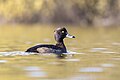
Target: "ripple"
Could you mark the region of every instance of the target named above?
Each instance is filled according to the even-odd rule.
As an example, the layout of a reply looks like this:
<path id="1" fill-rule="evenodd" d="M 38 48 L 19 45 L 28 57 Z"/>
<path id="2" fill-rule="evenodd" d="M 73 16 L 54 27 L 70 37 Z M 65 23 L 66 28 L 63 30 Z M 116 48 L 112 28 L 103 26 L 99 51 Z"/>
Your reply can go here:
<path id="1" fill-rule="evenodd" d="M 0 63 L 5 63 L 9 61 L 6 60 L 0 60 Z"/>
<path id="2" fill-rule="evenodd" d="M 112 54 L 117 53 L 117 52 L 105 51 L 101 53 L 107 53 Z"/>
<path id="3" fill-rule="evenodd" d="M 103 72 L 105 70 L 103 68 L 99 67 L 84 67 L 86 68 L 82 68 L 81 67 L 80 72 Z"/>
<path id="4" fill-rule="evenodd" d="M 51 62 L 47 64 L 57 65 L 62 64 L 64 63 L 56 62 Z"/>
<path id="5" fill-rule="evenodd" d="M 79 59 L 65 59 L 64 61 L 73 62 L 77 62 L 81 60 Z"/>
<path id="6" fill-rule="evenodd" d="M 114 64 L 110 64 L 106 63 L 107 64 L 101 64 L 102 67 L 114 67 L 115 65 Z"/>
<path id="7" fill-rule="evenodd" d="M 64 54 L 74 54 L 78 52 L 75 52 L 68 50 L 67 53 Z"/>
<path id="8" fill-rule="evenodd" d="M 33 54 L 37 54 L 39 53 L 34 53 L 30 52 L 32 53 L 21 51 L 13 51 L 11 52 L 0 52 L 0 56 L 15 56 L 19 55 L 24 56 Z M 84 53 L 80 53 L 69 51 L 66 53 L 62 53 L 67 55 L 78 54 L 86 54 Z M 51 53 L 49 54 L 41 54 L 47 56 L 51 55 Z"/>
<path id="9" fill-rule="evenodd" d="M 19 55 L 23 56 L 33 54 L 37 54 L 35 53 L 30 53 L 19 51 L 14 51 L 12 52 L 0 52 L 0 56 L 14 56 Z"/>
<path id="10" fill-rule="evenodd" d="M 112 44 L 112 45 L 119 46 L 120 46 L 120 43 L 119 42 L 115 42 L 113 43 Z"/>
<path id="11" fill-rule="evenodd" d="M 27 66 L 29 67 L 25 67 L 24 70 L 27 71 L 27 76 L 32 77 L 46 77 L 46 73 L 40 68 L 36 66 Z"/>
<path id="12" fill-rule="evenodd" d="M 81 75 L 74 76 L 67 79 L 68 80 L 97 80 L 98 76 L 94 75 L 81 74 Z"/>
<path id="13" fill-rule="evenodd" d="M 66 54 L 84 54 L 86 53 L 81 53 L 70 51 L 68 49 L 67 53 L 63 53 Z"/>
<path id="14" fill-rule="evenodd" d="M 107 50 L 107 48 L 93 48 L 89 51 L 92 52 L 98 52 Z"/>
<path id="15" fill-rule="evenodd" d="M 39 67 L 35 66 L 27 66 L 29 67 L 25 67 L 24 70 L 29 71 L 36 71 L 41 70 Z"/>
<path id="16" fill-rule="evenodd" d="M 45 77 L 46 75 L 44 72 L 36 71 L 32 72 L 30 72 L 29 71 L 28 76 L 33 77 Z"/>
<path id="17" fill-rule="evenodd" d="M 120 58 L 111 58 L 114 60 L 118 60 L 119 62 Z"/>

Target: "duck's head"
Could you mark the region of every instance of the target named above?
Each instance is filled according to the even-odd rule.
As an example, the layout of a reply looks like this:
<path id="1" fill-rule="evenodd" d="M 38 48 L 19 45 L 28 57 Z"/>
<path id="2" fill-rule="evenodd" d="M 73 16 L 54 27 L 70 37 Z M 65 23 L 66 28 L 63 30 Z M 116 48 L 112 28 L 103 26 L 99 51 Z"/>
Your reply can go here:
<path id="1" fill-rule="evenodd" d="M 60 27 L 62 28 L 57 28 L 54 32 L 54 36 L 56 41 L 58 42 L 62 42 L 64 38 L 75 38 L 75 36 L 70 35 L 66 29 L 65 27 Z"/>

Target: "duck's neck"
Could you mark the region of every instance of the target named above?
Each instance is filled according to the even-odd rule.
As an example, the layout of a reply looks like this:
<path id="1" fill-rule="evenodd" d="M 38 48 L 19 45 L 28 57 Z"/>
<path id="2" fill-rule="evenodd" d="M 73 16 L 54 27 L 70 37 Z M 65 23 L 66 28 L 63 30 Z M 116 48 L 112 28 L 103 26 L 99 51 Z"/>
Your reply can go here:
<path id="1" fill-rule="evenodd" d="M 64 42 L 65 41 L 59 41 L 61 42 L 57 42 L 56 45 L 57 46 L 61 48 L 64 48 L 66 51 L 66 48 Z"/>

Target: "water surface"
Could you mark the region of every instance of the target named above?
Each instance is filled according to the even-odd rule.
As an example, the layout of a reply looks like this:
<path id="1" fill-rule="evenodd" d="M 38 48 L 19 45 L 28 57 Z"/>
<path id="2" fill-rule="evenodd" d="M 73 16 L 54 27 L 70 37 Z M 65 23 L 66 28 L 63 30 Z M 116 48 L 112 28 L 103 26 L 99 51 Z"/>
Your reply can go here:
<path id="1" fill-rule="evenodd" d="M 0 80 L 119 80 L 120 78 L 120 36 L 120 28 L 93 28 L 89 28 L 69 27 L 67 28 L 69 32 L 70 33 L 76 36 L 76 38 L 74 39 L 65 39 L 65 43 L 69 52 L 66 58 L 62 59 L 57 58 L 56 55 L 52 54 L 48 55 L 49 54 L 41 55 L 35 55 L 34 53 L 30 53 L 30 54 L 24 52 L 26 49 L 34 45 L 39 44 L 44 44 L 42 43 L 49 44 L 47 43 L 55 44 L 55 41 L 53 35 L 54 27 L 50 26 L 49 27 L 41 25 L 41 26 L 35 25 L 37 26 L 14 25 L 10 25 L 12 26 L 1 26 L 0 29 Z"/>

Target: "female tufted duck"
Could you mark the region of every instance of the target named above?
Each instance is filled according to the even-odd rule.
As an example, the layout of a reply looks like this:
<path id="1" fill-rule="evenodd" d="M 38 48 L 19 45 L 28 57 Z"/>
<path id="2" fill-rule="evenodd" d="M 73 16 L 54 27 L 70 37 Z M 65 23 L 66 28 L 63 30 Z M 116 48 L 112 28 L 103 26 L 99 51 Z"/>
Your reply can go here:
<path id="1" fill-rule="evenodd" d="M 45 45 L 47 44 L 43 45 L 45 44 L 41 45 L 37 45 L 32 47 L 26 50 L 28 51 L 25 52 L 30 52 L 43 53 L 53 53 L 58 54 L 67 53 L 66 47 L 65 47 L 63 39 L 67 37 L 70 38 L 75 38 L 75 37 L 69 34 L 68 33 L 66 29 L 67 28 L 62 27 L 64 28 L 57 28 L 54 32 L 54 36 L 56 41 L 57 41 L 56 45 Z"/>

